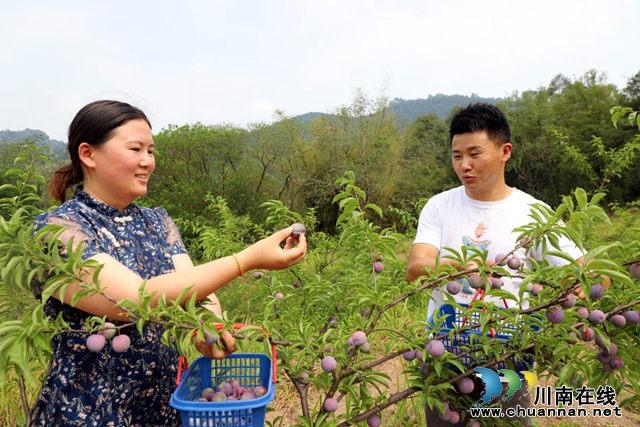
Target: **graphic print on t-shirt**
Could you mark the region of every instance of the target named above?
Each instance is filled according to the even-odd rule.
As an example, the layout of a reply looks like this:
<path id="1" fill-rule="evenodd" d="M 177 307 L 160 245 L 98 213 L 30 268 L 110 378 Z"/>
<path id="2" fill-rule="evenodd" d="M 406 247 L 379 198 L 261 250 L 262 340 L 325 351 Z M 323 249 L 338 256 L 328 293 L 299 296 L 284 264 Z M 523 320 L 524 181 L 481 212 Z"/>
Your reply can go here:
<path id="1" fill-rule="evenodd" d="M 462 240 L 463 244 L 469 248 L 475 248 L 481 251 L 486 250 L 491 243 L 491 241 L 487 239 L 481 239 L 488 227 L 481 220 L 477 225 L 473 233 L 473 237 L 470 235 L 463 235 Z M 463 284 L 462 291 L 464 293 L 470 295 L 474 294 L 476 292 L 471 288 L 467 279 L 463 278 L 459 279 Z"/>

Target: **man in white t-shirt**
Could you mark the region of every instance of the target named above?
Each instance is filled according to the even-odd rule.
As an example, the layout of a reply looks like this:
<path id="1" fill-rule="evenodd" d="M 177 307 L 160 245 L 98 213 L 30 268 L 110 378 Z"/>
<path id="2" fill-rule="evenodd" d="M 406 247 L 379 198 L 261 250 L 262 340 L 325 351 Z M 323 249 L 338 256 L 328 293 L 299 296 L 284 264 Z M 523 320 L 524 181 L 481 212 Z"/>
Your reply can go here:
<path id="1" fill-rule="evenodd" d="M 453 168 L 462 182 L 462 186 L 441 193 L 431 198 L 422 211 L 406 274 L 407 281 L 411 282 L 422 276 L 429 276 L 426 266 L 435 270 L 436 259 L 440 257 L 440 265 L 449 264 L 460 270 L 477 268 L 475 261 L 463 266 L 453 260 L 442 257 L 449 253 L 444 247 L 450 247 L 460 252 L 462 245 L 488 251 L 487 265 L 491 266 L 496 255 L 510 253 L 517 245 L 518 233 L 514 233 L 513 229 L 531 222 L 531 203 L 542 203 L 529 195 L 505 184 L 505 165 L 511 156 L 510 129 L 506 116 L 496 107 L 482 102 L 461 109 L 453 118 L 450 127 L 450 135 Z M 503 409 L 518 405 L 526 408 L 531 404 L 525 388 L 503 403 Z M 581 262 L 583 254 L 571 241 L 565 239 L 560 241 L 562 250 Z M 455 296 L 456 300 L 469 305 L 476 290 L 464 285 L 462 291 Z M 443 303 L 440 291 L 434 290 L 429 304 L 427 317 Z M 441 425 L 437 410 L 432 410 L 426 405 L 427 427 Z M 520 280 L 503 278 L 504 285 L 502 289 L 517 294 Z M 567 261 L 560 258 L 546 257 L 551 265 L 565 265 Z M 442 425 L 453 426 L 467 426 L 468 414 L 455 424 L 447 422 Z M 528 263 L 523 248 L 514 253 L 523 262 Z M 476 388 L 474 394 L 478 397 L 482 383 L 475 378 Z M 540 259 L 541 254 L 531 250 L 528 255 Z M 502 300 L 491 300 L 503 307 Z M 529 419 L 520 421 L 527 425 L 531 423 Z"/>

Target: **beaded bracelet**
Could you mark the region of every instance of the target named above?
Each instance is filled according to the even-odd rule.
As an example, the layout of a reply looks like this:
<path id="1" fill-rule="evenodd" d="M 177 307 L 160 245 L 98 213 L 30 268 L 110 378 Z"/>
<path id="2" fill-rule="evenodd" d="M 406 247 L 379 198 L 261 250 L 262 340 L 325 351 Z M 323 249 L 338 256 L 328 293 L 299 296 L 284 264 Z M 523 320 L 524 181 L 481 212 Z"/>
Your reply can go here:
<path id="1" fill-rule="evenodd" d="M 235 260 L 237 264 L 239 269 L 240 275 L 242 277 L 244 272 L 240 262 L 236 254 L 234 252 L 232 255 Z"/>

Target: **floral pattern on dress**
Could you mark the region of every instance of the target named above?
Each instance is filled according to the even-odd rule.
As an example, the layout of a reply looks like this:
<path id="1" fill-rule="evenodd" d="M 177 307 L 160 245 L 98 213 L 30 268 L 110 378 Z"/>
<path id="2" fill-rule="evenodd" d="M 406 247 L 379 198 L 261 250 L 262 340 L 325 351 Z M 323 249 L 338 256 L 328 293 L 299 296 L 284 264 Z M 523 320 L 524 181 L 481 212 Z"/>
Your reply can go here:
<path id="1" fill-rule="evenodd" d="M 169 398 L 176 386 L 178 355 L 176 350 L 161 343 L 163 328 L 158 325 L 145 325 L 141 335 L 134 326 L 121 330 L 131 338 L 131 347 L 124 353 L 114 353 L 108 340 L 102 352 L 91 352 L 86 347 L 87 333 L 73 332 L 60 333 L 52 338 L 52 362 L 36 404 L 34 426 L 159 427 L 180 426 L 179 412 L 169 406 Z M 163 208 L 151 209 L 132 204 L 122 211 L 92 198 L 78 186 L 74 197 L 52 211 L 39 215 L 34 222 L 36 230 L 48 224 L 63 224 L 70 228 L 59 238 L 64 244 L 73 235 L 75 244 L 82 241 L 85 246 L 82 258 L 86 259 L 99 253 L 109 254 L 145 279 L 174 271 L 173 255 L 186 253 L 186 249 L 175 224 Z M 73 329 L 81 329 L 89 314 L 51 297 L 45 305 L 45 313 L 55 318 L 60 312 Z M 35 288 L 34 293 L 39 297 L 42 289 Z M 60 253 L 67 253 L 64 246 Z"/>

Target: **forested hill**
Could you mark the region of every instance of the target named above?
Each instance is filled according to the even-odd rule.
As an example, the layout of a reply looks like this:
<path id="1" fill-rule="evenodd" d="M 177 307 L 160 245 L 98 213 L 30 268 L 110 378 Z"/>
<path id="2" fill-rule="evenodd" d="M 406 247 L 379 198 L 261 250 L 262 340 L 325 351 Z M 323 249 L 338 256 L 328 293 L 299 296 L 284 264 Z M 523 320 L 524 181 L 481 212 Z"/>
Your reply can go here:
<path id="1" fill-rule="evenodd" d="M 406 100 L 401 98 L 396 98 L 389 102 L 389 106 L 394 114 L 399 124 L 408 124 L 414 122 L 417 117 L 433 112 L 441 119 L 445 121 L 454 106 L 465 106 L 473 102 L 486 102 L 494 105 L 498 102 L 504 100 L 501 98 L 483 98 L 474 93 L 470 96 L 464 95 L 451 95 L 438 94 L 434 95 L 430 95 L 425 99 L 422 98 Z M 325 115 L 324 113 L 314 112 L 310 112 L 295 117 L 302 122 L 308 124 L 315 118 Z"/>
<path id="2" fill-rule="evenodd" d="M 433 111 L 440 119 L 445 120 L 454 106 L 465 106 L 473 102 L 484 102 L 495 105 L 497 102 L 502 101 L 502 98 L 483 98 L 474 93 L 470 96 L 462 95 L 451 95 L 438 94 L 434 95 L 430 95 L 425 99 L 421 98 L 417 99 L 406 100 L 401 98 L 394 98 L 390 103 L 391 110 L 395 114 L 397 118 L 407 123 L 413 123 L 417 117 Z"/>
<path id="3" fill-rule="evenodd" d="M 50 139 L 46 133 L 40 130 L 28 128 L 20 131 L 14 131 L 8 130 L 0 131 L 0 142 L 4 141 L 5 142 L 16 143 L 23 142 L 26 140 L 30 140 L 38 146 L 46 145 L 50 147 L 53 155 L 57 158 L 61 159 L 66 151 L 66 143 L 58 140 Z"/>

